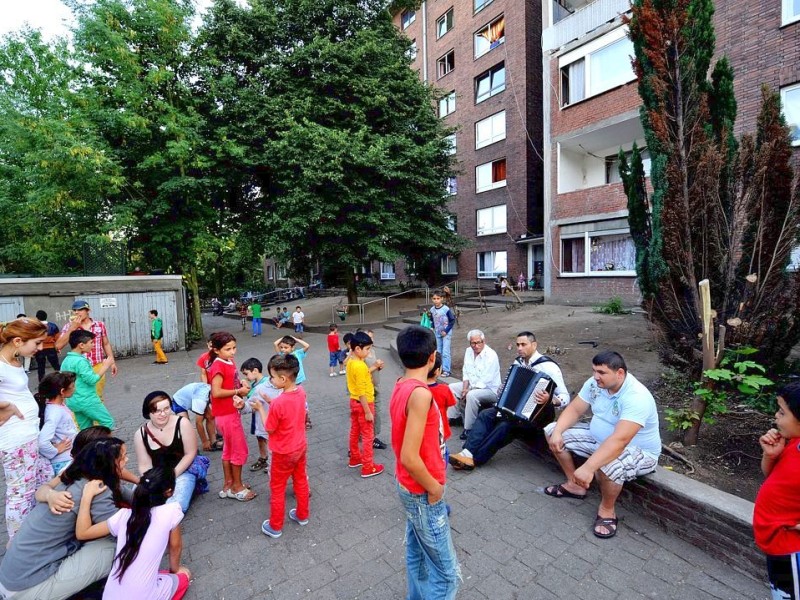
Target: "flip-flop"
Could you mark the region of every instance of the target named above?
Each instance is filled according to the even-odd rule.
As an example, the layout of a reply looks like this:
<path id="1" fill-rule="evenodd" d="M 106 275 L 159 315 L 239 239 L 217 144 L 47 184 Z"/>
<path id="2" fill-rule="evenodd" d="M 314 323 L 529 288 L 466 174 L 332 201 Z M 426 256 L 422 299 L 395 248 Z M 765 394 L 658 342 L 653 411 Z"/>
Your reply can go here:
<path id="1" fill-rule="evenodd" d="M 552 485 L 544 488 L 544 493 L 549 496 L 556 498 L 569 498 L 578 499 L 582 500 L 586 498 L 587 494 L 575 494 L 565 489 L 560 483 L 556 485 Z"/>
<path id="2" fill-rule="evenodd" d="M 593 527 L 593 533 L 596 537 L 604 539 L 610 538 L 616 536 L 618 525 L 618 518 L 604 518 L 597 514 Z M 605 527 L 609 532 L 603 533 L 598 531 L 598 527 Z"/>
<path id="3" fill-rule="evenodd" d="M 234 499 L 243 502 L 247 502 L 252 500 L 256 498 L 258 494 L 249 489 L 245 487 L 238 492 L 234 492 L 231 490 L 228 491 L 228 498 Z"/>

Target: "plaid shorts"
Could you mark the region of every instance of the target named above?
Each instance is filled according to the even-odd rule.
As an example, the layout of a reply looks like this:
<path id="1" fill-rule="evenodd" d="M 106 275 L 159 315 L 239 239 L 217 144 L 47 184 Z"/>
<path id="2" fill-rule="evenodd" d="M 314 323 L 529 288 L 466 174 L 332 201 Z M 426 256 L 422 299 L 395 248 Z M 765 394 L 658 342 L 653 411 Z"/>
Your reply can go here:
<path id="1" fill-rule="evenodd" d="M 620 485 L 644 475 L 654 472 L 658 463 L 657 458 L 635 446 L 631 445 L 625 447 L 620 455 L 600 469 L 611 481 Z M 590 432 L 588 423 L 579 423 L 562 433 L 565 448 L 576 455 L 588 458 L 599 448 L 600 444 Z M 545 435 L 549 438 L 557 423 L 552 423 L 544 428 Z"/>

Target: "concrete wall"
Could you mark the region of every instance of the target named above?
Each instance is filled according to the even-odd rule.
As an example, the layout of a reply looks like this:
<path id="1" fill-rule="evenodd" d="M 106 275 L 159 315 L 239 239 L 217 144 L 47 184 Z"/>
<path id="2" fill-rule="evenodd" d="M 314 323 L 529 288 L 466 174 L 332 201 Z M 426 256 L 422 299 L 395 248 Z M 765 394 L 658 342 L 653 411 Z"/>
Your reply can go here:
<path id="1" fill-rule="evenodd" d="M 38 310 L 45 310 L 49 320 L 61 326 L 67 322 L 73 301 L 78 298 L 85 299 L 90 303 L 92 319 L 105 321 L 116 356 L 131 356 L 152 352 L 149 336 L 150 323 L 147 315 L 150 309 L 157 309 L 164 323 L 164 347 L 168 352 L 186 348 L 186 307 L 181 275 L 160 276 L 17 278 L 0 279 L 0 320 L 13 319 L 19 311 L 33 317 Z"/>

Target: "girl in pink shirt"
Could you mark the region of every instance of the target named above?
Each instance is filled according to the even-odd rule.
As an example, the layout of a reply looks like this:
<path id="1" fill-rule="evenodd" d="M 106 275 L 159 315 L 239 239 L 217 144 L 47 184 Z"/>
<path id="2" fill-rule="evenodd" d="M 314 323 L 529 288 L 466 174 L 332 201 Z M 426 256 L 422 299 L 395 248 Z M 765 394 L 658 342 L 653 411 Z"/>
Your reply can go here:
<path id="1" fill-rule="evenodd" d="M 76 523 L 76 536 L 78 540 L 91 540 L 111 534 L 117 537 L 116 554 L 103 595 L 104 600 L 143 598 L 150 600 L 181 600 L 188 589 L 191 576 L 189 569 L 180 564 L 182 539 L 179 525 L 184 515 L 178 503 L 164 504 L 172 494 L 176 483 L 174 473 L 171 469 L 153 468 L 143 474 L 133 496 L 131 509 L 122 509 L 106 521 L 91 525 L 91 499 L 106 487 L 101 481 L 92 480 L 85 486 Z M 169 544 L 169 571 L 159 571 L 158 567 Z"/>

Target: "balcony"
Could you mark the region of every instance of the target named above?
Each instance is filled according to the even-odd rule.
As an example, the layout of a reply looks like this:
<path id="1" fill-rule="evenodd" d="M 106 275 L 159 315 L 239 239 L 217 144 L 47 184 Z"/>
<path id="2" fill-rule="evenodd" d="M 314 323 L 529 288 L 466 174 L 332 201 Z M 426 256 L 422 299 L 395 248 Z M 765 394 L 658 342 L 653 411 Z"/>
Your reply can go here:
<path id="1" fill-rule="evenodd" d="M 614 20 L 630 10 L 630 0 L 597 0 L 587 3 L 580 0 L 552 0 L 553 24 L 542 32 L 542 47 L 545 52 L 557 49 L 574 40 L 578 39 L 606 23 Z"/>

